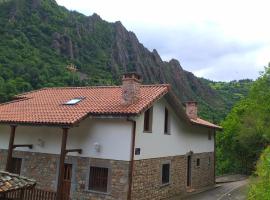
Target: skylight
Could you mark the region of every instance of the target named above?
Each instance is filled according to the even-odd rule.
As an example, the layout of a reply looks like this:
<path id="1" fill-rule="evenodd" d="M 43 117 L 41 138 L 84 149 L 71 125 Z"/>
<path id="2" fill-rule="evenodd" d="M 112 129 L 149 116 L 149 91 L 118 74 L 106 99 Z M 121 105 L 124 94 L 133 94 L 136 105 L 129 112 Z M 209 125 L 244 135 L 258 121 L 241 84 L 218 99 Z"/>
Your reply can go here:
<path id="1" fill-rule="evenodd" d="M 66 105 L 76 105 L 77 104 L 85 98 L 82 97 L 78 97 L 80 98 L 75 98 L 70 100 L 63 104 Z"/>

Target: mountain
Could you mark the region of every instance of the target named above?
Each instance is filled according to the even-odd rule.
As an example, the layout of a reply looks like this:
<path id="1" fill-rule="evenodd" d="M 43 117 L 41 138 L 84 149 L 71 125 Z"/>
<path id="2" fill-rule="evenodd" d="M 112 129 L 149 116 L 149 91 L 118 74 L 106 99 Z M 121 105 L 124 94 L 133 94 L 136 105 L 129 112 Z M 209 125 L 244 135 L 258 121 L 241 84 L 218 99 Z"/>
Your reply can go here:
<path id="1" fill-rule="evenodd" d="M 0 101 L 7 101 L 15 94 L 43 87 L 66 86 L 103 85 L 120 84 L 121 73 L 135 71 L 141 74 L 145 84 L 156 83 L 170 83 L 175 93 L 182 101 L 195 100 L 199 102 L 199 111 L 201 116 L 207 119 L 215 119 L 218 121 L 224 117 L 228 111 L 227 102 L 219 93 L 203 80 L 196 77 L 191 73 L 184 70 L 178 61 L 174 59 L 168 62 L 163 61 L 156 50 L 150 51 L 141 44 L 134 33 L 127 30 L 120 22 L 110 23 L 103 20 L 96 14 L 88 17 L 77 12 L 68 10 L 60 6 L 53 0 L 0 0 L 0 33 L 1 37 L 0 44 Z M 76 73 L 67 70 L 67 66 L 71 64 L 74 65 L 79 69 Z"/>

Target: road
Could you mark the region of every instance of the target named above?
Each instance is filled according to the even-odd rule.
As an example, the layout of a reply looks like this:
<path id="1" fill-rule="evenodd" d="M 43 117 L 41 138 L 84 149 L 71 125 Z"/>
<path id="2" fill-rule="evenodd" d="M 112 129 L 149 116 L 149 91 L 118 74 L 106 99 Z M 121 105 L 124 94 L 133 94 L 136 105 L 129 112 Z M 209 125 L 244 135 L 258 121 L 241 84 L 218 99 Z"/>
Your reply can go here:
<path id="1" fill-rule="evenodd" d="M 241 180 L 243 181 L 239 181 L 221 184 L 221 186 L 214 189 L 197 194 L 191 196 L 187 198 L 184 199 L 187 200 L 246 200 L 247 190 L 248 184 L 248 180 Z"/>

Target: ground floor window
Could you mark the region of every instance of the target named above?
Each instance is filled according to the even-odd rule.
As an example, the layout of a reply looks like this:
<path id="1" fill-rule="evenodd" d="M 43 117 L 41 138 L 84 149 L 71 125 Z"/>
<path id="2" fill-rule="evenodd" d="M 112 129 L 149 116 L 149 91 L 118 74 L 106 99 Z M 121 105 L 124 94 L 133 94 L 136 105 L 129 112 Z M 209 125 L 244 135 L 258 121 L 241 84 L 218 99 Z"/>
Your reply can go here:
<path id="1" fill-rule="evenodd" d="M 169 184 L 170 180 L 170 163 L 165 163 L 163 164 L 162 165 L 162 185 L 164 185 Z"/>
<path id="2" fill-rule="evenodd" d="M 199 167 L 200 165 L 200 159 L 198 157 L 196 161 L 196 166 Z"/>
<path id="3" fill-rule="evenodd" d="M 107 168 L 91 166 L 90 168 L 89 179 L 89 187 L 88 189 L 93 191 L 104 192 L 108 192 L 108 183 L 109 169 Z"/>
<path id="4" fill-rule="evenodd" d="M 16 174 L 20 175 L 21 172 L 22 158 L 12 158 L 11 168 L 10 172 Z"/>

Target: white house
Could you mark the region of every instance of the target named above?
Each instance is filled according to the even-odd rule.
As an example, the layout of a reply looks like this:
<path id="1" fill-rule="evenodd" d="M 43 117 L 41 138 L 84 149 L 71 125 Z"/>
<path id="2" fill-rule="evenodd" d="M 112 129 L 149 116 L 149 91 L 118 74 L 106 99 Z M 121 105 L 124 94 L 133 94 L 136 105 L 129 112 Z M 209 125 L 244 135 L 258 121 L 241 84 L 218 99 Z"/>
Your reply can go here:
<path id="1" fill-rule="evenodd" d="M 172 93 L 169 85 L 141 85 L 140 75 L 130 73 L 123 76 L 122 86 L 86 87 L 74 88 L 46 88 L 16 96 L 14 100 L 0 105 L 0 168 L 35 179 L 39 188 L 47 190 L 57 191 L 57 199 L 105 199 L 115 200 L 126 199 L 161 199 L 177 195 L 215 184 L 215 131 L 222 128 L 197 117 L 197 102 L 186 102 L 186 112 L 182 105 Z"/>

